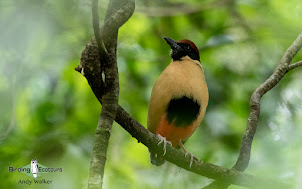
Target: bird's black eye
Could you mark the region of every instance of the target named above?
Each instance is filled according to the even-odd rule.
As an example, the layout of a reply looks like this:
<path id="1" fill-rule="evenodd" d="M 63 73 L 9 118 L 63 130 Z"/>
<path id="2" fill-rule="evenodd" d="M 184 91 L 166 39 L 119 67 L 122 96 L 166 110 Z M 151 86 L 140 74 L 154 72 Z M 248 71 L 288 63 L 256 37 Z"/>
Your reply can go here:
<path id="1" fill-rule="evenodd" d="M 190 50 L 190 46 L 186 46 L 186 48 L 185 46 L 186 50 Z"/>

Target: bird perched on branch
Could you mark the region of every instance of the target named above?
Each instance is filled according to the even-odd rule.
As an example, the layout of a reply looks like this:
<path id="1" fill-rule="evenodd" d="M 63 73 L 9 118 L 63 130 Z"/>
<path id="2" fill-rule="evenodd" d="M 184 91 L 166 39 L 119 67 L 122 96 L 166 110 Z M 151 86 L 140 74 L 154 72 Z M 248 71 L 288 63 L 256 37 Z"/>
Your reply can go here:
<path id="1" fill-rule="evenodd" d="M 151 163 L 158 166 L 163 164 L 165 161 L 163 157 L 166 152 L 166 145 L 169 144 L 177 148 L 181 147 L 185 153 L 191 155 L 190 168 L 193 160 L 193 155 L 185 150 L 183 145 L 194 132 L 202 121 L 205 114 L 209 96 L 203 68 L 200 62 L 199 52 L 195 44 L 189 40 L 186 39 L 178 41 L 165 37 L 164 38 L 171 48 L 171 53 L 172 61 L 161 74 L 157 80 L 153 88 L 149 104 L 148 117 L 147 125 L 149 130 L 161 139 L 159 143 L 164 143 L 164 154 L 156 154 L 150 151 Z"/>

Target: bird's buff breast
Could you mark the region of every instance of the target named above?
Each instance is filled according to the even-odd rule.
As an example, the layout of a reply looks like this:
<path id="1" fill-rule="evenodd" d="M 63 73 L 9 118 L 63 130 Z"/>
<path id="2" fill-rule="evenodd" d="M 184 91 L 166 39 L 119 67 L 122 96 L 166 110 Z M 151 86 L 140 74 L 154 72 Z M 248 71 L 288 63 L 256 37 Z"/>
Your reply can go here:
<path id="1" fill-rule="evenodd" d="M 147 124 L 150 131 L 155 134 L 159 134 L 164 137 L 169 141 L 171 141 L 174 147 L 178 146 L 179 140 L 186 141 L 193 133 L 201 122 L 204 116 L 208 102 L 208 91 L 202 67 L 198 61 L 195 62 L 189 59 L 184 59 L 181 61 L 175 61 L 170 64 L 159 77 L 154 86 L 152 92 L 149 104 L 148 119 Z M 167 109 L 171 99 L 180 98 L 184 96 L 196 100 L 200 105 L 200 113 L 196 120 L 191 124 L 184 127 L 176 127 L 173 123 L 169 123 L 166 117 L 167 113 Z"/>

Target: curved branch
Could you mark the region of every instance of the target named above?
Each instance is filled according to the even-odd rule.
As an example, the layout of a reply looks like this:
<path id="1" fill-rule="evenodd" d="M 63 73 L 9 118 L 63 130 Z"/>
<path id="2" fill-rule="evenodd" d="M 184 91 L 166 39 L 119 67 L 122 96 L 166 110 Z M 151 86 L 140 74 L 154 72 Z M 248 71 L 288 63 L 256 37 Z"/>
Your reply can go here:
<path id="1" fill-rule="evenodd" d="M 264 94 L 273 88 L 283 77 L 287 72 L 289 68 L 289 64 L 290 64 L 293 58 L 302 47 L 302 33 L 300 33 L 296 40 L 292 44 L 286 51 L 281 60 L 279 64 L 272 75 L 262 84 L 255 90 L 251 97 L 250 102 L 250 114 L 248 119 L 247 128 L 243 138 L 239 156 L 235 165 L 233 168 L 238 169 L 236 170 L 244 171 L 248 165 L 250 157 L 251 147 L 252 141 L 257 128 L 258 120 L 260 113 L 260 100 Z"/>
<path id="2" fill-rule="evenodd" d="M 105 46 L 101 37 L 99 26 L 99 22 L 98 5 L 98 0 L 92 0 L 92 18 L 93 28 L 95 36 L 98 45 L 99 51 L 100 49 L 100 54 L 105 53 L 107 56 L 108 54 L 108 52 Z"/>
<path id="3" fill-rule="evenodd" d="M 274 87 L 283 77 L 288 71 L 295 68 L 302 64 L 300 61 L 294 64 L 290 65 L 291 61 L 301 48 L 302 46 L 302 33 L 300 33 L 296 39 L 292 44 L 286 51 L 283 56 L 279 64 L 272 75 L 254 91 L 250 99 L 250 113 L 248 119 L 247 126 L 243 137 L 239 156 L 233 168 L 239 171 L 244 171 L 248 166 L 250 158 L 251 151 L 251 147 L 255 133 L 257 128 L 260 111 L 260 100 L 262 96 Z M 226 188 L 231 184 L 229 183 L 225 183 L 222 181 L 216 181 L 203 188 L 209 189 L 217 188 L 221 189 Z"/>

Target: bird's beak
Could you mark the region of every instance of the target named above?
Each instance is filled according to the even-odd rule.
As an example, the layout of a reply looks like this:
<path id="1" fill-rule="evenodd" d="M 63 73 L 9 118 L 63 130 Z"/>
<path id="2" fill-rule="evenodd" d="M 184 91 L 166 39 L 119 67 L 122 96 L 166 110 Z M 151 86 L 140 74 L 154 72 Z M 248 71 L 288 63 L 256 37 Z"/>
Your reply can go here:
<path id="1" fill-rule="evenodd" d="M 177 42 L 170 38 L 166 37 L 163 38 L 166 40 L 166 41 L 170 46 L 172 50 L 178 50 L 182 48 L 177 44 Z"/>

